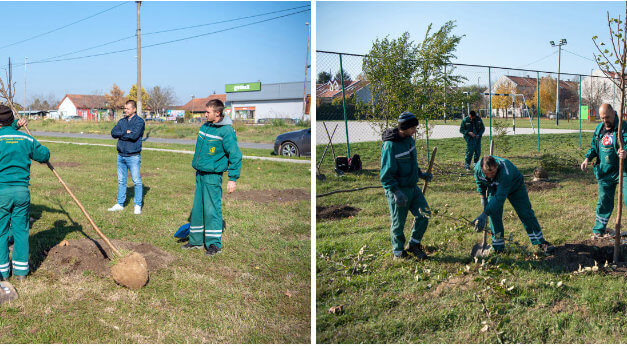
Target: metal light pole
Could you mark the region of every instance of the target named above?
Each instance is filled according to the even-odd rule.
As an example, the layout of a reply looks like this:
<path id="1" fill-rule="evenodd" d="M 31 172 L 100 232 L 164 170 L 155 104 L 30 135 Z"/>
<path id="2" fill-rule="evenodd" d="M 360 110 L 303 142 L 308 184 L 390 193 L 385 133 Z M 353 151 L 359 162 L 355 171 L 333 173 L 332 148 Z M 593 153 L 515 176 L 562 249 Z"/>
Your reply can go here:
<path id="1" fill-rule="evenodd" d="M 306 95 L 307 79 L 307 71 L 309 67 L 309 53 L 311 29 L 310 25 L 307 21 L 306 25 L 308 28 L 308 40 L 306 54 L 305 71 L 304 84 L 303 105 L 303 113 L 302 117 L 303 121 L 305 119 L 306 109 L 306 101 L 307 93 Z"/>
<path id="2" fill-rule="evenodd" d="M 27 108 L 27 106 L 26 83 L 27 64 L 27 57 L 25 57 L 25 61 L 24 70 L 25 71 L 24 76 L 24 104 L 23 108 L 24 112 Z"/>
<path id="3" fill-rule="evenodd" d="M 141 47 L 140 24 L 140 11 L 141 1 L 137 1 L 137 33 L 136 31 L 137 39 L 137 97 L 137 113 L 141 118 L 142 112 L 142 96 L 143 98 L 141 83 Z"/>
<path id="4" fill-rule="evenodd" d="M 551 46 L 553 47 L 558 46 L 558 70 L 557 83 L 556 104 L 556 125 L 559 125 L 559 89 L 560 75 L 561 53 L 561 49 L 562 45 L 566 45 L 567 43 L 566 39 L 561 39 L 559 43 L 556 45 L 554 41 L 550 41 Z"/>

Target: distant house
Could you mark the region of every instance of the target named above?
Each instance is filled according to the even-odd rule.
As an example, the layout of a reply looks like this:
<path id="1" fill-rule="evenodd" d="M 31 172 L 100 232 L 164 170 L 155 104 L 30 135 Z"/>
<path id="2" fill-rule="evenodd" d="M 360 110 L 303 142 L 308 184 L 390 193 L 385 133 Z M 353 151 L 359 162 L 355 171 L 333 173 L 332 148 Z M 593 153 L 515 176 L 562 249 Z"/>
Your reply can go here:
<path id="1" fill-rule="evenodd" d="M 181 110 L 184 112 L 186 111 L 191 113 L 193 117 L 203 117 L 205 112 L 206 104 L 209 100 L 216 99 L 220 100 L 226 104 L 226 94 L 212 94 L 207 97 L 201 98 L 195 98 L 186 103 L 182 106 L 171 107 L 170 110 L 175 111 L 175 113 L 179 114 Z"/>
<path id="2" fill-rule="evenodd" d="M 598 115 L 598 109 L 602 103 L 609 103 L 617 108 L 620 104 L 620 90 L 614 86 L 613 80 L 618 81 L 620 77 L 620 73 L 614 72 L 604 71 L 597 69 L 589 76 L 582 79 L 582 89 L 581 93 L 582 97 L 582 104 L 588 104 L 590 114 L 594 115 Z"/>
<path id="3" fill-rule="evenodd" d="M 319 103 L 326 103 L 330 104 L 335 99 L 342 98 L 342 86 L 340 82 L 332 80 L 326 83 L 316 85 L 316 97 Z M 358 99 L 366 103 L 370 100 L 370 91 L 369 87 L 370 82 L 363 80 L 357 80 L 353 81 L 348 80 L 344 81 L 345 98 L 347 99 L 351 98 L 355 93 Z"/>
<path id="4" fill-rule="evenodd" d="M 61 119 L 66 119 L 73 116 L 78 116 L 85 120 L 98 121 L 106 119 L 111 112 L 109 105 L 104 95 L 90 95 L 66 94 L 57 107 Z"/>
<path id="5" fill-rule="evenodd" d="M 226 92 L 226 103 L 229 115 L 232 119 L 258 123 L 272 119 L 289 119 L 293 120 L 302 119 L 307 119 L 309 114 L 307 98 L 311 93 L 311 86 L 310 82 L 298 81 L 300 82 L 294 82 L 263 84 L 260 82 L 236 84 L 228 84 L 225 88 Z"/>

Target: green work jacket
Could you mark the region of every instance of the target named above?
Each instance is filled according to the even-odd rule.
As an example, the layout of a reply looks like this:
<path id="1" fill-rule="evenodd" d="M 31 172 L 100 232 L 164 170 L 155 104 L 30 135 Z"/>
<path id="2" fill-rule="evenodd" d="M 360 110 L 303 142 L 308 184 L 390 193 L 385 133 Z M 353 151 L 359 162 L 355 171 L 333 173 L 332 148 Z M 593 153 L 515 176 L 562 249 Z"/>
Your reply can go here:
<path id="1" fill-rule="evenodd" d="M 494 178 L 488 179 L 482 170 L 480 161 L 475 164 L 474 174 L 477 187 L 477 191 L 481 194 L 487 191 L 490 195 L 490 199 L 486 205 L 484 211 L 488 216 L 496 212 L 497 209 L 502 208 L 508 196 L 520 188 L 524 183 L 524 179 L 522 174 L 509 160 L 499 157 L 493 156 L 496 160 L 498 164 L 497 172 Z"/>
<path id="2" fill-rule="evenodd" d="M 620 146 L 617 138 L 618 128 L 618 118 L 614 119 L 614 128 L 608 133 L 604 133 L 604 128 L 603 123 L 597 125 L 591 141 L 591 147 L 584 157 L 590 161 L 597 159 L 594 165 L 594 173 L 597 179 L 601 181 L 618 181 L 619 158 L 617 152 Z M 627 121 L 622 121 L 623 142 L 627 145 Z M 623 173 L 627 173 L 627 168 L 626 166 Z"/>
<path id="3" fill-rule="evenodd" d="M 395 193 L 399 187 L 411 187 L 416 185 L 419 176 L 420 170 L 417 163 L 417 153 L 413 137 L 406 137 L 396 141 L 384 141 L 381 150 L 381 161 L 380 180 L 384 189 Z"/>
<path id="4" fill-rule="evenodd" d="M 224 117 L 222 121 L 218 123 L 206 123 L 201 126 L 196 142 L 195 151 L 192 163 L 193 168 L 201 172 L 214 173 L 222 173 L 228 170 L 229 180 L 234 181 L 240 178 L 240 174 L 242 159 L 242 155 L 237 143 L 236 134 L 229 117 Z"/>
<path id="5" fill-rule="evenodd" d="M 41 163 L 47 162 L 50 157 L 50 151 L 46 147 L 41 145 L 37 140 L 30 136 L 16 130 L 13 125 L 0 128 L 0 186 L 29 186 L 31 158 Z"/>
<path id="6" fill-rule="evenodd" d="M 463 117 L 460 127 L 460 134 L 461 132 L 466 140 L 471 137 L 467 134 L 472 131 L 475 135 L 482 136 L 485 130 L 485 127 L 480 117 L 477 115 L 473 121 L 469 116 Z"/>

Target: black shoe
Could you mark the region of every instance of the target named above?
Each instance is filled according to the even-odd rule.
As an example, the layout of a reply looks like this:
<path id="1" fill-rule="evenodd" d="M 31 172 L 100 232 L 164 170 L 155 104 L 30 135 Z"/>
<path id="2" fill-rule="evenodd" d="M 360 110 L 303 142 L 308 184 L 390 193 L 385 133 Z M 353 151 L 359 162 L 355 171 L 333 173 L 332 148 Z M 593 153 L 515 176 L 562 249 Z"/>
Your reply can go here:
<path id="1" fill-rule="evenodd" d="M 221 249 L 216 246 L 217 245 L 211 244 L 207 249 L 205 253 L 205 255 L 210 256 L 217 255 L 215 254 L 221 253 Z"/>
<path id="2" fill-rule="evenodd" d="M 398 255 L 393 255 L 394 260 L 407 259 L 409 258 L 409 255 L 406 250 L 403 250 L 401 254 L 397 256 Z"/>
<path id="3" fill-rule="evenodd" d="M 555 251 L 555 247 L 552 245 L 547 241 L 543 239 L 542 240 L 540 245 L 538 245 L 538 248 L 546 254 L 551 254 Z"/>
<path id="4" fill-rule="evenodd" d="M 201 249 L 204 247 L 201 245 L 193 245 L 189 243 L 187 243 L 181 246 L 181 248 L 185 250 L 196 249 Z"/>
<path id="5" fill-rule="evenodd" d="M 416 244 L 408 247 L 407 252 L 413 255 L 418 259 L 422 260 L 427 258 L 427 254 L 423 251 L 421 244 Z"/>
<path id="6" fill-rule="evenodd" d="M 223 229 L 223 233 L 226 229 L 226 224 L 225 220 L 222 220 L 222 221 L 223 226 L 222 224 Z"/>

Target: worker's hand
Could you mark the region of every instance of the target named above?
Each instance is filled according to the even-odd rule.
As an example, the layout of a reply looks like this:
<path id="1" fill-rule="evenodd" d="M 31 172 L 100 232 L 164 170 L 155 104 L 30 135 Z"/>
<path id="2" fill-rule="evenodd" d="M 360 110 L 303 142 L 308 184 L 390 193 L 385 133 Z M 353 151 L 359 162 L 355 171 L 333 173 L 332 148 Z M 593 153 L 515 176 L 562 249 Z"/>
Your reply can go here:
<path id="1" fill-rule="evenodd" d="M 588 161 L 589 162 L 587 158 L 581 163 L 581 167 L 580 165 L 582 171 L 586 171 L 588 165 Z"/>
<path id="2" fill-rule="evenodd" d="M 398 191 L 394 192 L 394 199 L 396 204 L 401 207 L 405 207 L 407 204 L 408 199 L 406 195 L 400 190 L 396 190 Z"/>
<path id="3" fill-rule="evenodd" d="M 234 181 L 228 181 L 227 186 L 227 193 L 229 194 L 234 192 L 236 188 L 236 182 Z"/>
<path id="4" fill-rule="evenodd" d="M 624 149 L 620 149 L 618 152 L 618 154 L 619 158 L 623 159 L 627 158 L 627 153 Z"/>
<path id="5" fill-rule="evenodd" d="M 433 177 L 434 176 L 430 173 L 421 173 L 420 178 L 428 182 L 432 181 Z"/>
<path id="6" fill-rule="evenodd" d="M 17 126 L 21 128 L 22 127 L 27 126 L 28 122 L 29 121 L 25 118 L 20 118 L 17 122 Z"/>
<path id="7" fill-rule="evenodd" d="M 485 209 L 485 208 L 487 204 L 487 198 L 485 196 L 481 196 L 481 204 L 484 209 Z"/>
<path id="8" fill-rule="evenodd" d="M 486 224 L 487 219 L 487 215 L 483 212 L 472 222 L 475 224 L 475 231 L 479 232 L 483 230 Z"/>
<path id="9" fill-rule="evenodd" d="M 474 138 L 476 135 L 472 132 L 468 132 L 468 135 Z"/>

